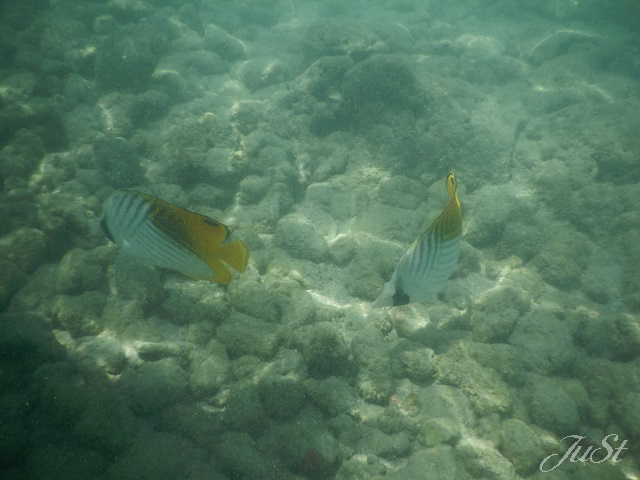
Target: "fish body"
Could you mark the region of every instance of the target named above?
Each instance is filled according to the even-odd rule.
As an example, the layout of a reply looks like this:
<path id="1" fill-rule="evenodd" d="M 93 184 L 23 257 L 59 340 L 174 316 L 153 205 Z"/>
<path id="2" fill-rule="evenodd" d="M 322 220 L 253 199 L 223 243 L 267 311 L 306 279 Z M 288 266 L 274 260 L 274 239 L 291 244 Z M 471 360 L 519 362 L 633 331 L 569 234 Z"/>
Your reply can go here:
<path id="1" fill-rule="evenodd" d="M 382 292 L 372 305 L 373 307 L 396 306 L 422 301 L 431 295 L 442 291 L 457 262 L 461 243 L 462 231 L 462 221 L 460 205 L 457 194 L 457 181 L 454 173 L 450 173 L 446 180 L 447 189 L 450 199 L 443 211 L 402 256 L 396 268 L 390 281 L 385 284 Z"/>
<path id="2" fill-rule="evenodd" d="M 241 241 L 227 241 L 230 231 L 227 226 L 208 217 L 174 205 L 147 194 L 131 190 L 123 190 L 115 193 L 106 200 L 101 221 L 101 225 L 109 239 L 120 246 L 123 253 L 145 264 L 177 271 L 193 278 L 222 283 L 231 282 L 232 276 L 229 266 L 241 273 L 246 269 L 249 253 L 245 244 Z"/>

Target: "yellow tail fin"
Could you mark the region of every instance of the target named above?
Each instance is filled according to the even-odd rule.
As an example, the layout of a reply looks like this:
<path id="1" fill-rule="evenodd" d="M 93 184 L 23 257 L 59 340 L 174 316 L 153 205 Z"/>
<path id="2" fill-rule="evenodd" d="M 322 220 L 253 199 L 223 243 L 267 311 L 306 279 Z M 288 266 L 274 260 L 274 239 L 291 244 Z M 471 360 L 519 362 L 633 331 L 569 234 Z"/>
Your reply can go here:
<path id="1" fill-rule="evenodd" d="M 237 240 L 229 243 L 216 246 L 216 250 L 220 259 L 239 272 L 244 272 L 248 264 L 249 252 L 247 247 L 244 242 Z"/>

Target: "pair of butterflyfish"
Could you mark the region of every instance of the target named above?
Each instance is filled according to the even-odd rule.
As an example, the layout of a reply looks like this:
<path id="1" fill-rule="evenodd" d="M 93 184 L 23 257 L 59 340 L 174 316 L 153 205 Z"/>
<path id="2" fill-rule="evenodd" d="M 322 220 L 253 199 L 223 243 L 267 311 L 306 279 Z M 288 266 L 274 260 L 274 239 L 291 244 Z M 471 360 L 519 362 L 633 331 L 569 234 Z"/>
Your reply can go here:
<path id="1" fill-rule="evenodd" d="M 150 195 L 131 190 L 115 192 L 106 202 L 101 222 L 102 227 L 109 238 L 121 247 L 124 253 L 146 264 L 178 271 L 192 278 L 227 284 L 233 278 L 229 266 L 240 272 L 245 271 L 249 255 L 246 245 L 241 240 L 229 241 L 230 229 L 225 225 L 203 215 L 173 205 Z M 442 291 L 457 262 L 461 243 L 462 229 L 461 209 L 457 194 L 457 182 L 454 174 L 450 173 L 445 180 L 450 199 L 443 211 L 402 256 L 389 282 L 385 283 L 382 292 L 372 305 L 373 307 L 396 306 L 422 301 L 431 295 Z"/>
<path id="2" fill-rule="evenodd" d="M 434 294 L 442 292 L 457 262 L 461 245 L 462 229 L 462 221 L 461 210 L 457 192 L 457 183 L 454 173 L 450 173 L 446 179 L 446 187 L 450 198 L 448 203 L 442 212 L 401 257 L 390 281 L 385 284 L 382 292 L 374 302 L 372 307 L 396 306 L 419 302 Z"/>
<path id="3" fill-rule="evenodd" d="M 192 278 L 222 283 L 229 283 L 233 277 L 229 267 L 241 272 L 246 269 L 249 255 L 246 245 L 241 240 L 229 241 L 230 229 L 225 225 L 208 217 L 171 204 L 147 194 L 131 190 L 122 190 L 113 194 L 106 202 L 101 220 L 101 224 L 109 239 L 121 247 L 122 253 L 146 264 L 180 272 Z"/>

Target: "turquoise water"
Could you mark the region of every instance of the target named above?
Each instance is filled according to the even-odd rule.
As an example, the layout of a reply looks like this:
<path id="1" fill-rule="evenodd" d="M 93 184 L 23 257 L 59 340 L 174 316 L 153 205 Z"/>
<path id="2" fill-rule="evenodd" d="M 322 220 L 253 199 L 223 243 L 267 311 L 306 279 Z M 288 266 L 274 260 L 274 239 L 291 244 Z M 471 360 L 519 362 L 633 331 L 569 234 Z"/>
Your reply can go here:
<path id="1" fill-rule="evenodd" d="M 0 1 L 0 464 L 1 479 L 433 479 L 640 479 L 640 276 L 640 161 L 640 44 L 640 7 L 633 1 L 275 1 Z M 115 190 L 133 188 L 227 224 L 250 251 L 249 267 L 224 286 L 141 264 L 108 241 L 99 224 L 104 202 Z M 445 176 L 455 171 L 464 224 L 460 257 L 444 293 L 419 303 L 380 309 L 371 308 L 404 252 L 448 203 Z"/>

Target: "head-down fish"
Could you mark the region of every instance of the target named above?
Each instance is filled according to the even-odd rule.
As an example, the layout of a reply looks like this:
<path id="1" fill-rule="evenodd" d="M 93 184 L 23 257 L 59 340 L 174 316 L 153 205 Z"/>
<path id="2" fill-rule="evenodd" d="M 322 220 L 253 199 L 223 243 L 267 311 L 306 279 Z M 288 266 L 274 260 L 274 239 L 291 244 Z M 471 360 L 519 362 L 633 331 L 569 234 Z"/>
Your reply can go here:
<path id="1" fill-rule="evenodd" d="M 448 203 L 442 212 L 403 255 L 398 264 L 390 281 L 385 284 L 382 292 L 372 305 L 373 307 L 396 306 L 422 301 L 432 294 L 442 291 L 456 264 L 460 250 L 462 231 L 462 221 L 460 205 L 457 194 L 457 182 L 453 172 L 447 176 L 446 185 L 450 198 Z"/>

